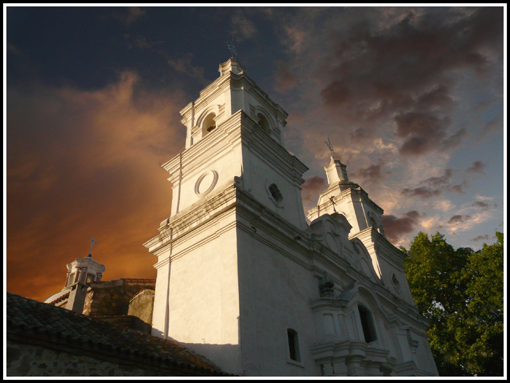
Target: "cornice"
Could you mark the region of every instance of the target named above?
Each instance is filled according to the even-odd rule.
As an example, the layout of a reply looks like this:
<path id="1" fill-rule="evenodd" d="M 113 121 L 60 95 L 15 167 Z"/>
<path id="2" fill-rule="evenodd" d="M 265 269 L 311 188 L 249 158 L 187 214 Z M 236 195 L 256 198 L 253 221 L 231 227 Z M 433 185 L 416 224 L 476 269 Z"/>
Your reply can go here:
<path id="1" fill-rule="evenodd" d="M 165 226 L 161 227 L 160 234 L 143 244 L 152 253 L 157 252 L 164 246 L 168 246 L 169 243 L 174 242 L 182 236 L 193 230 L 198 226 L 204 224 L 218 215 L 232 207 L 236 202 L 236 189 L 235 184 L 231 184 L 224 188 L 196 202 L 182 211 L 177 213 L 169 219 Z"/>

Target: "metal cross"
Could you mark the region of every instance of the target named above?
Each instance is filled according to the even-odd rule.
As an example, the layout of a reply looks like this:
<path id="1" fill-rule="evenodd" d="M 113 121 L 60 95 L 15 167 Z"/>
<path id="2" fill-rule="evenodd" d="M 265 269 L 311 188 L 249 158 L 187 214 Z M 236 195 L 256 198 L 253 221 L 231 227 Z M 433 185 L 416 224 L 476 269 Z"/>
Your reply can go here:
<path id="1" fill-rule="evenodd" d="M 332 145 L 330 141 L 329 134 L 328 136 L 328 141 L 324 141 L 326 144 L 328 148 L 331 152 L 332 154 L 334 150 Z"/>
<path id="2" fill-rule="evenodd" d="M 233 41 L 233 37 L 231 42 L 225 42 L 225 43 L 230 51 L 232 56 L 233 59 L 234 55 L 237 56 L 237 51 L 236 53 L 235 47 Z"/>
<path id="3" fill-rule="evenodd" d="M 94 240 L 94 236 L 92 236 L 92 239 L 86 238 L 90 241 L 91 241 L 90 249 L 90 253 L 91 255 L 92 248 L 94 243 L 97 244 L 99 243 Z"/>

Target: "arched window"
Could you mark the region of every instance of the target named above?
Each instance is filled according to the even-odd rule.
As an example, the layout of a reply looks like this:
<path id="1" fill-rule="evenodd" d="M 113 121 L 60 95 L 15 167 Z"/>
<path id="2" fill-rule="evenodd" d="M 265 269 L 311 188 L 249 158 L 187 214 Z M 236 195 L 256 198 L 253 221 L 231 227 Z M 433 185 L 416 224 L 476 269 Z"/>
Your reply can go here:
<path id="1" fill-rule="evenodd" d="M 262 129 L 269 132 L 270 128 L 269 123 L 265 116 L 262 113 L 258 113 L 257 116 L 258 120 L 258 124 L 260 125 Z"/>
<path id="2" fill-rule="evenodd" d="M 363 332 L 365 341 L 367 343 L 373 342 L 373 341 L 377 340 L 377 337 L 373 320 L 373 316 L 369 310 L 363 306 L 359 305 L 358 308 Z"/>
<path id="3" fill-rule="evenodd" d="M 294 330 L 290 328 L 286 330 L 288 331 L 287 332 L 289 351 L 289 355 L 290 359 L 295 361 L 300 362 L 300 355 L 299 348 L 298 333 Z"/>
<path id="4" fill-rule="evenodd" d="M 203 124 L 202 125 L 202 136 L 204 136 L 216 128 L 216 124 L 215 119 L 216 115 L 214 113 L 210 113 L 204 120 Z"/>

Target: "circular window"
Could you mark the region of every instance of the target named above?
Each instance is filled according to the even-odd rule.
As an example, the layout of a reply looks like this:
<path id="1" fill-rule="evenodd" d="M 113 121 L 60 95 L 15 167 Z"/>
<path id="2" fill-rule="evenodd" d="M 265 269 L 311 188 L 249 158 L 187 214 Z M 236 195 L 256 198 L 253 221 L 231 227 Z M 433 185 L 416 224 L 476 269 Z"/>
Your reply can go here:
<path id="1" fill-rule="evenodd" d="M 217 182 L 218 178 L 218 174 L 215 170 L 211 170 L 204 173 L 200 176 L 196 182 L 195 187 L 195 193 L 202 196 L 207 194 L 213 190 Z"/>

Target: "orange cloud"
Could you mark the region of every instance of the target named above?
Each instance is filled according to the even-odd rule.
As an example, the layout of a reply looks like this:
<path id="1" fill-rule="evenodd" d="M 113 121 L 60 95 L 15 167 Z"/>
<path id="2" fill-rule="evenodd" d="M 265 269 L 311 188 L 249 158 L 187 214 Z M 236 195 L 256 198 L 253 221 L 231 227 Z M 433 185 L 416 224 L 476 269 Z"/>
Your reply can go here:
<path id="1" fill-rule="evenodd" d="M 125 278 L 155 278 L 153 265 L 157 260 L 141 245 L 156 234 L 159 222 L 170 214 L 171 198 L 171 186 L 164 171 L 159 166 L 183 149 L 185 130 L 180 124 L 179 109 L 185 105 L 182 95 L 174 92 L 147 93 L 139 89 L 142 81 L 136 74 L 127 72 L 122 74 L 118 82 L 98 91 L 83 91 L 70 88 L 51 88 L 41 85 L 26 89 L 8 89 L 7 161 L 7 291 L 35 299 L 42 300 L 63 287 L 66 271 L 65 265 L 89 253 L 89 239 L 93 234 L 98 242 L 92 250 L 94 259 L 106 266 L 103 280 Z"/>

